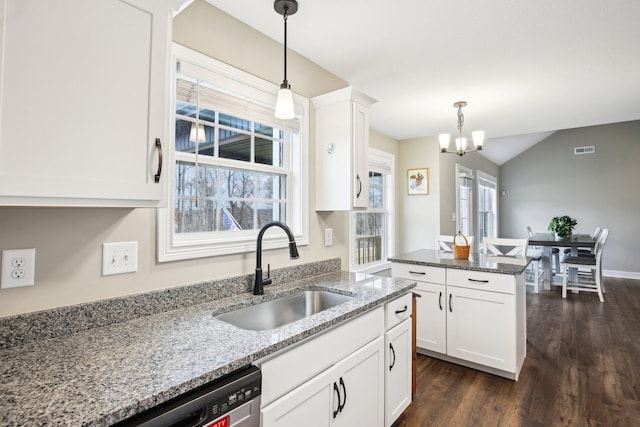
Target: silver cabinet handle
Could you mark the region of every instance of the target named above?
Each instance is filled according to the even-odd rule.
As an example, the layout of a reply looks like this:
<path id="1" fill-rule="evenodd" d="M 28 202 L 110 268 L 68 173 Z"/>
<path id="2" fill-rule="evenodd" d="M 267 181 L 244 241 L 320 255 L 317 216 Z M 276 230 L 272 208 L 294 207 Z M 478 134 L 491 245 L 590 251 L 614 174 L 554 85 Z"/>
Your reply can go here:
<path id="1" fill-rule="evenodd" d="M 395 314 L 400 314 L 406 312 L 408 310 L 408 306 L 406 305 L 405 304 L 404 309 L 400 310 L 395 310 Z"/>
<path id="2" fill-rule="evenodd" d="M 155 184 L 160 182 L 160 180 L 162 170 L 163 156 L 161 140 L 157 137 L 155 140 L 155 146 L 157 147 L 158 151 L 158 166 L 157 171 L 154 177 Z"/>
<path id="3" fill-rule="evenodd" d="M 478 283 L 489 283 L 489 280 L 481 280 L 469 278 L 468 277 L 468 281 Z"/>

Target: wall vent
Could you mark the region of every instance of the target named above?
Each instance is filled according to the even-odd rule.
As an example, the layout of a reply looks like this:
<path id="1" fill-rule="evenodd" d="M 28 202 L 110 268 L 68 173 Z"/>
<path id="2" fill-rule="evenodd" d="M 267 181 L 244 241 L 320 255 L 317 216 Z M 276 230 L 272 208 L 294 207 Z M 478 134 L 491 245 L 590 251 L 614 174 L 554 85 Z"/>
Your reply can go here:
<path id="1" fill-rule="evenodd" d="M 595 153 L 595 146 L 586 146 L 582 147 L 574 147 L 574 153 L 575 155 L 582 154 L 590 154 Z"/>

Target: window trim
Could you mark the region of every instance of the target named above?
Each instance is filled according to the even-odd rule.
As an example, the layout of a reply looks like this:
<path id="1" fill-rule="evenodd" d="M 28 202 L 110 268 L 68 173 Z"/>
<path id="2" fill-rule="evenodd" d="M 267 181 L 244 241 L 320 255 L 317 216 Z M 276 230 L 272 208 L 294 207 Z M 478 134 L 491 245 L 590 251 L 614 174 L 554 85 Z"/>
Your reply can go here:
<path id="1" fill-rule="evenodd" d="M 384 251 L 386 256 L 381 261 L 369 263 L 361 266 L 355 264 L 354 254 L 355 248 L 355 214 L 359 212 L 380 212 L 382 209 L 359 209 L 349 215 L 349 271 L 369 274 L 376 273 L 389 268 L 391 264 L 386 258 L 395 255 L 395 217 L 394 213 L 395 203 L 395 155 L 384 151 L 369 147 L 368 151 L 367 172 L 372 171 L 379 172 L 384 175 L 384 189 L 385 187 L 384 199 L 386 218 L 385 229 L 386 235 Z"/>
<path id="2" fill-rule="evenodd" d="M 465 175 L 469 179 L 473 181 L 474 179 L 473 171 L 469 168 L 457 163 L 455 164 L 455 186 L 456 208 L 456 233 L 461 230 L 460 213 L 460 184 L 459 179 L 461 175 Z M 469 228 L 470 232 L 467 234 L 474 235 L 475 232 L 474 225 L 474 217 L 475 213 L 473 208 L 474 204 L 473 194 L 475 185 L 471 184 L 470 188 L 471 193 L 469 203 L 469 212 L 467 212 L 469 220 Z"/>
<path id="3" fill-rule="evenodd" d="M 477 177 L 476 190 L 477 191 L 478 203 L 476 211 L 476 220 L 479 221 L 480 205 L 480 191 L 481 181 L 485 181 L 493 183 L 495 186 L 495 210 L 496 208 L 495 217 L 495 226 L 496 238 L 499 234 L 499 220 L 498 193 L 498 178 L 483 171 L 478 169 L 476 172 Z M 477 240 L 479 246 L 482 240 L 480 235 L 480 233 Z M 478 233 L 480 232 L 479 228 L 480 224 L 478 223 Z"/>
<path id="4" fill-rule="evenodd" d="M 255 251 L 256 239 L 259 230 L 248 233 L 228 233 L 214 238 L 194 235 L 194 239 L 186 241 L 182 239 L 174 239 L 173 224 L 175 164 L 176 158 L 175 147 L 171 146 L 170 150 L 165 150 L 167 176 L 165 192 L 167 207 L 157 209 L 157 262 L 166 262 L 251 252 Z M 211 81 L 235 96 L 249 98 L 254 102 L 267 106 L 275 106 L 279 86 L 253 75 L 173 42 L 172 47 L 172 71 L 170 81 L 170 107 L 168 111 L 168 135 L 175 135 L 175 112 L 176 96 L 175 92 L 176 64 L 178 60 L 187 61 L 204 69 L 210 78 L 216 81 Z M 309 119 L 309 99 L 294 92 L 296 116 L 299 121 L 299 144 L 292 144 L 291 155 L 296 163 L 288 184 L 290 192 L 288 224 L 294 234 L 298 246 L 309 245 Z M 288 239 L 285 234 L 269 230 L 264 236 L 263 249 L 283 248 L 288 246 Z"/>

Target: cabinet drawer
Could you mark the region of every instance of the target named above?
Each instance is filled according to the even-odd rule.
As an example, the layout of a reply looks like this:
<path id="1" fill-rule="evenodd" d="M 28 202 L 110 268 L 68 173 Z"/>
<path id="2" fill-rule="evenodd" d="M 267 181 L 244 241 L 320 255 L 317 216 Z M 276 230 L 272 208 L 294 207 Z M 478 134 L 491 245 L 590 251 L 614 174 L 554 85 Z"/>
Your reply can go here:
<path id="1" fill-rule="evenodd" d="M 392 263 L 392 276 L 405 279 L 422 281 L 434 283 L 445 284 L 446 273 L 446 269 L 435 267 L 423 266 L 414 264 Z"/>
<path id="2" fill-rule="evenodd" d="M 390 301 L 385 304 L 385 328 L 387 331 L 411 316 L 412 312 L 412 294 L 410 293 L 391 301 Z"/>
<path id="3" fill-rule="evenodd" d="M 482 290 L 497 292 L 508 294 L 515 294 L 516 282 L 514 276 L 510 275 L 454 269 L 449 269 L 447 273 L 447 285 Z"/>

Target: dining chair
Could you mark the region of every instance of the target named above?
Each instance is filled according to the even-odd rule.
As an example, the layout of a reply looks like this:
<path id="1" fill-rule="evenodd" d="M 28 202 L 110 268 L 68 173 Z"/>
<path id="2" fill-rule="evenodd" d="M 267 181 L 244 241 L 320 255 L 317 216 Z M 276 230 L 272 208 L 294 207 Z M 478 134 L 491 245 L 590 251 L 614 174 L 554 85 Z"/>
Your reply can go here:
<path id="1" fill-rule="evenodd" d="M 598 240 L 594 248 L 594 252 L 593 256 L 586 255 L 570 256 L 563 257 L 563 277 L 562 298 L 566 298 L 568 290 L 580 292 L 580 291 L 597 292 L 600 302 L 604 302 L 603 293 L 601 260 L 604 247 L 608 236 L 609 230 L 605 228 L 599 234 Z M 575 274 L 575 281 L 570 281 L 569 275 L 572 268 L 580 271 L 588 270 L 590 273 L 588 277 L 583 274 Z"/>
<path id="2" fill-rule="evenodd" d="M 487 257 L 487 261 L 490 257 L 498 260 L 501 257 L 509 257 L 512 259 L 519 256 L 521 261 L 526 262 L 524 257 L 528 256 L 528 239 L 495 238 L 484 237 L 481 250 Z M 538 292 L 537 282 L 529 282 L 525 279 L 526 284 L 533 285 L 536 293 Z"/>
<path id="3" fill-rule="evenodd" d="M 439 235 L 436 240 L 436 246 L 437 250 L 448 252 L 453 252 L 453 240 L 455 236 L 447 235 Z M 474 236 L 465 236 L 467 240 L 470 247 L 473 248 Z M 463 241 L 463 239 L 459 238 L 458 242 Z"/>
<path id="4" fill-rule="evenodd" d="M 551 252 L 549 262 L 549 269 L 551 272 L 551 276 L 555 275 L 559 275 L 561 271 L 560 268 L 560 262 L 559 255 L 560 251 L 559 248 L 554 246 L 555 247 L 551 247 Z M 530 226 L 526 226 L 529 237 L 531 237 L 535 234 Z"/>
<path id="5" fill-rule="evenodd" d="M 595 247 L 593 248 L 577 248 L 578 254 L 579 255 L 594 255 L 595 253 Z M 596 227 L 592 236 L 594 240 L 596 240 L 597 241 L 601 232 L 601 228 L 600 227 Z M 564 251 L 565 256 L 570 254 L 571 250 L 570 248 L 565 248 Z"/>
<path id="6" fill-rule="evenodd" d="M 543 250 L 541 247 L 533 246 L 528 246 L 527 255 L 533 259 L 532 263 L 527 267 L 526 284 L 528 285 L 532 285 L 534 289 L 534 293 L 538 293 L 540 284 L 544 273 L 543 256 Z M 530 238 L 534 235 L 530 226 L 525 227 L 526 228 Z"/>
<path id="7" fill-rule="evenodd" d="M 528 239 L 497 238 L 496 238 L 485 237 L 483 241 L 483 248 L 485 253 L 489 255 L 516 256 L 527 256 Z"/>

